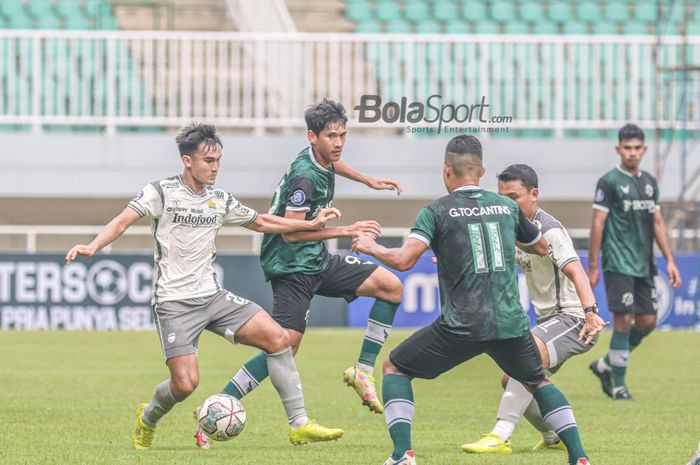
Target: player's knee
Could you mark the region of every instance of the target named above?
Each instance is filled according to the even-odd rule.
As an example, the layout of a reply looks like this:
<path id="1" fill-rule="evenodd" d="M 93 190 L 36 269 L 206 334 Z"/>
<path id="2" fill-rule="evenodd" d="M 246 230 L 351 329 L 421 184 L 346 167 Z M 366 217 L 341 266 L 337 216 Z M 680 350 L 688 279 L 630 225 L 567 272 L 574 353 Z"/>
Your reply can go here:
<path id="1" fill-rule="evenodd" d="M 183 401 L 193 393 L 197 387 L 199 381 L 196 375 L 187 376 L 171 380 L 171 392 L 174 398 L 179 401 Z"/>
<path id="2" fill-rule="evenodd" d="M 268 352 L 272 353 L 281 351 L 289 347 L 291 343 L 291 339 L 287 331 L 281 328 L 271 338 L 268 349 Z"/>
<path id="3" fill-rule="evenodd" d="M 503 388 L 504 389 L 505 389 L 509 380 L 509 376 L 505 374 L 504 374 L 502 378 L 501 379 L 501 384 Z"/>
<path id="4" fill-rule="evenodd" d="M 403 286 L 400 280 L 396 277 L 392 275 L 393 279 L 389 283 L 387 287 L 387 300 L 391 302 L 397 303 L 401 302 L 403 294 Z"/>
<path id="5" fill-rule="evenodd" d="M 383 367 L 383 375 L 392 374 L 402 374 L 395 366 L 391 361 L 389 357 L 388 357 L 384 360 Z"/>

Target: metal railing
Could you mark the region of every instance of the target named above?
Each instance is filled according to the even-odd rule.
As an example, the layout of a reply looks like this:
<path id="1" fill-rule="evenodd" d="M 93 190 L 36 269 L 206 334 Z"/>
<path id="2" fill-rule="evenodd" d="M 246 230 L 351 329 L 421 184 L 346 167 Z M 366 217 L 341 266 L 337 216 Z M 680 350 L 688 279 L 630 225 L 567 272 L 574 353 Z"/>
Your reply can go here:
<path id="1" fill-rule="evenodd" d="M 509 128 L 570 129 L 608 129 L 632 120 L 645 128 L 674 126 L 678 110 L 670 97 L 657 113 L 655 77 L 655 36 L 497 35 L 318 34 L 91 31 L 0 30 L 0 125 L 31 125 L 38 131 L 47 125 L 98 126 L 112 132 L 117 126 L 175 126 L 202 119 L 223 127 L 266 129 L 304 127 L 303 113 L 308 105 L 327 96 L 343 102 L 356 122 L 359 112 L 352 110 L 364 94 L 379 95 L 398 104 L 386 111 L 389 122 L 380 120 L 365 127 L 406 127 L 400 119 L 411 102 L 427 103 L 429 95 L 440 95 L 431 104 L 461 106 L 462 118 L 475 104 L 488 103 L 487 117 L 512 116 Z M 662 38 L 659 65 L 669 69 L 683 62 L 681 53 L 690 53 L 689 61 L 700 63 L 700 36 L 687 37 L 688 47 L 682 47 L 682 37 L 670 36 Z M 689 103 L 689 130 L 700 129 L 700 95 Z M 425 107 L 425 118 L 432 119 L 438 113 Z M 498 126 L 489 119 L 484 123 L 471 119 L 480 126 Z"/>

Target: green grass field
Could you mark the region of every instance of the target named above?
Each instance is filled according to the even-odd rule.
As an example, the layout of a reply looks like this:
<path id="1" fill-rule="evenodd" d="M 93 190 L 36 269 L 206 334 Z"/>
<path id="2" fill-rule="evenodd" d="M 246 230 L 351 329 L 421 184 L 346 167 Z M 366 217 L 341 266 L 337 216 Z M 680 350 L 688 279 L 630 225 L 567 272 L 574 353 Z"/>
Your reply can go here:
<path id="1" fill-rule="evenodd" d="M 362 337 L 361 331 L 310 329 L 297 359 L 304 387 L 308 412 L 324 425 L 345 428 L 346 436 L 337 442 L 294 447 L 288 442 L 284 411 L 269 381 L 244 400 L 249 419 L 242 436 L 226 443 L 217 443 L 207 452 L 194 447 L 192 409 L 207 396 L 218 391 L 253 351 L 205 333 L 200 343 L 200 386 L 193 396 L 162 420 L 151 451 L 131 450 L 130 435 L 136 403 L 148 401 L 156 384 L 168 376 L 155 333 L 126 333 L 7 332 L 0 335 L 0 464 L 224 464 L 228 465 L 307 464 L 382 464 L 392 448 L 382 418 L 362 408 L 354 392 L 341 383 L 342 370 L 354 362 Z M 685 464 L 697 444 L 700 433 L 698 394 L 700 333 L 683 332 L 657 332 L 631 357 L 630 388 L 638 400 L 617 404 L 602 395 L 598 382 L 586 370 L 590 359 L 605 352 L 610 336 L 608 331 L 591 353 L 572 360 L 554 378 L 571 402 L 593 465 Z M 529 452 L 539 436 L 526 421 L 515 431 L 513 456 L 468 456 L 458 448 L 491 429 L 501 392 L 498 368 L 483 355 L 432 381 L 414 381 L 416 408 L 413 445 L 420 465 L 441 464 L 566 464 L 566 454 L 559 451 Z M 392 347 L 408 335 L 407 331 L 394 331 L 390 340 Z"/>

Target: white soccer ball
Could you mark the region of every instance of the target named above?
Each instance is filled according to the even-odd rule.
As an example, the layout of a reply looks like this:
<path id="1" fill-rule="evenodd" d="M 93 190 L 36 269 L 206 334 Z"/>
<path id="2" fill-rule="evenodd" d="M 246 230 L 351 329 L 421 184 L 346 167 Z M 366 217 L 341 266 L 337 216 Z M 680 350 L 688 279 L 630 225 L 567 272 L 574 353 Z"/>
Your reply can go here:
<path id="1" fill-rule="evenodd" d="M 240 401 L 233 397 L 225 394 L 217 394 L 206 399 L 198 409 L 198 424 L 210 439 L 218 441 L 225 441 L 239 435 L 242 431 L 245 425 L 246 419 L 246 413 L 244 408 Z"/>

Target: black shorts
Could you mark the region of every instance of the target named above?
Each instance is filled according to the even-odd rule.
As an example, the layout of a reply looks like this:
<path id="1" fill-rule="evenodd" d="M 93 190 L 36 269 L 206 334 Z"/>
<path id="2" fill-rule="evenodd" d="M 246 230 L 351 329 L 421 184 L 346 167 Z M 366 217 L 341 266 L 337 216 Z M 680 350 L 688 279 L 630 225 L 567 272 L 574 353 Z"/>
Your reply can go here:
<path id="1" fill-rule="evenodd" d="M 511 339 L 486 341 L 474 341 L 465 336 L 453 333 L 446 326 L 440 317 L 431 324 L 413 333 L 391 352 L 390 359 L 394 366 L 403 373 L 411 377 L 425 379 L 432 379 L 466 361 L 483 353 L 488 354 L 506 374 L 524 384 L 536 385 L 545 378 L 541 357 L 530 332 L 523 336 Z"/>
<path id="2" fill-rule="evenodd" d="M 612 312 L 619 313 L 644 314 L 656 314 L 658 310 L 657 294 L 653 276 L 642 278 L 611 272 L 605 272 L 604 275 L 606 294 L 609 308 Z"/>
<path id="3" fill-rule="evenodd" d="M 330 297 L 341 297 L 350 302 L 358 298 L 356 291 L 367 278 L 377 269 L 378 265 L 351 255 L 344 256 L 336 255 L 330 255 L 326 267 L 320 273 L 311 275 L 300 273 L 294 273 L 277 277 L 271 279 L 273 294 L 273 303 L 272 316 L 282 327 L 295 330 L 302 333 L 305 331 L 311 299 L 315 295 Z"/>

